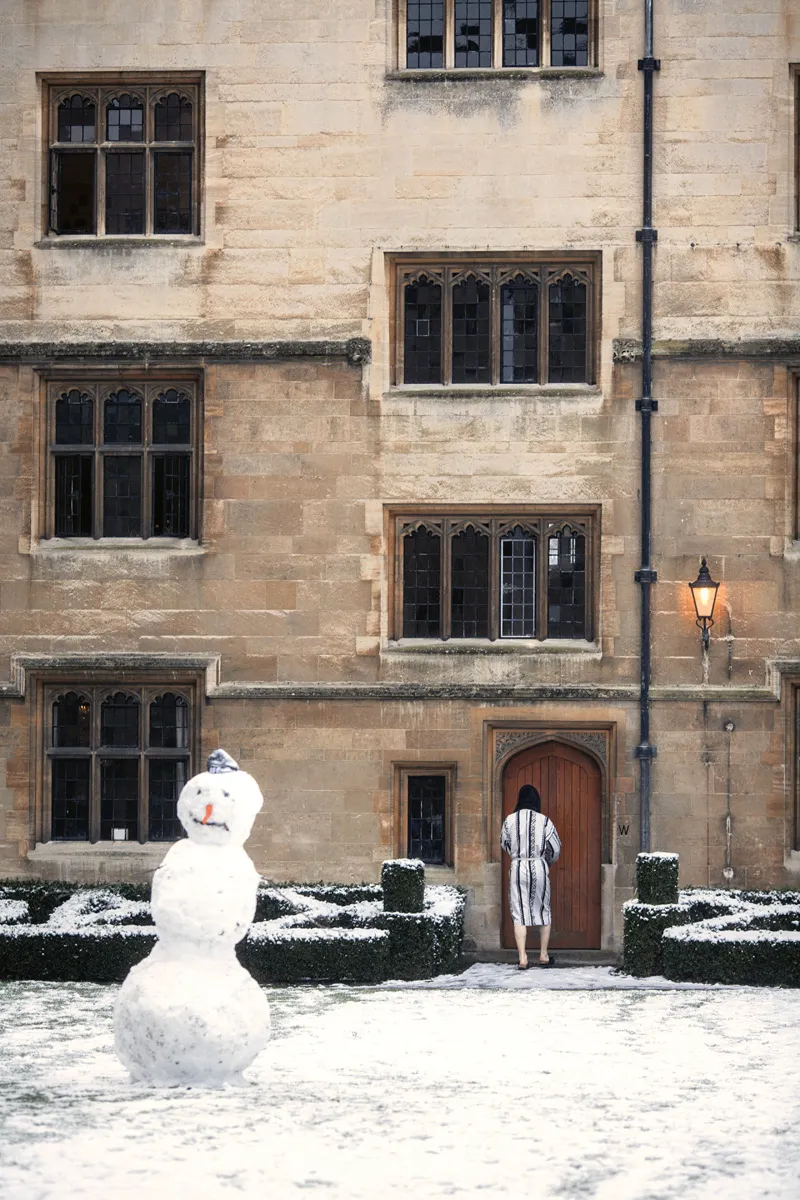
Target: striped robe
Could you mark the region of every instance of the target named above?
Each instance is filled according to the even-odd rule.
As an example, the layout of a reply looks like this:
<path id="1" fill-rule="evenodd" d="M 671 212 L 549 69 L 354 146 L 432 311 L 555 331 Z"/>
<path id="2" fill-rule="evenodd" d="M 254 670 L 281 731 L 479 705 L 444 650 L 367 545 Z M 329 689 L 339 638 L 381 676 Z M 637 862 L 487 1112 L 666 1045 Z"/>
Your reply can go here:
<path id="1" fill-rule="evenodd" d="M 548 817 L 529 809 L 524 809 L 510 814 L 503 823 L 501 835 L 501 846 L 511 857 L 509 885 L 509 901 L 512 918 L 515 924 L 529 926 L 551 925 L 549 866 L 559 858 L 561 844 L 557 831 Z"/>

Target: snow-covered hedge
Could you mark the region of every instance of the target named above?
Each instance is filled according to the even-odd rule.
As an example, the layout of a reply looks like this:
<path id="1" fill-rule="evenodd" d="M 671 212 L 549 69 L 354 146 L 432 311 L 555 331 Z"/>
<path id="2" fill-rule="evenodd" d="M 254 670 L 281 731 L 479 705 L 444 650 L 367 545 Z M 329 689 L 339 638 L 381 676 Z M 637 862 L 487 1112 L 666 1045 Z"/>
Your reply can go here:
<path id="1" fill-rule="evenodd" d="M 422 912 L 413 913 L 384 912 L 382 888 L 374 885 L 306 885 L 274 887 L 263 883 L 259 889 L 256 917 L 249 933 L 236 950 L 240 959 L 261 983 L 278 983 L 307 981 L 376 982 L 391 978 L 417 979 L 456 969 L 463 933 L 464 893 L 453 887 L 425 887 Z M 0 884 L 0 979 L 18 979 L 118 981 L 151 950 L 156 934 L 149 911 L 149 888 L 137 885 L 111 885 L 96 887 L 11 881 Z"/>
<path id="2" fill-rule="evenodd" d="M 634 976 L 663 975 L 672 980 L 800 987 L 800 893 L 787 891 L 758 892 L 745 890 L 693 889 L 679 892 L 676 903 L 643 903 L 640 898 L 623 905 L 624 931 L 623 970 Z"/>
<path id="3" fill-rule="evenodd" d="M 386 860 L 382 865 L 381 879 L 384 911 L 394 913 L 418 913 L 423 911 L 425 882 L 424 865 L 420 859 L 405 859 Z"/>
<path id="4" fill-rule="evenodd" d="M 690 925 L 666 930 L 663 937 L 663 967 L 666 978 L 701 982 L 768 986 L 800 987 L 800 904 L 777 904 L 766 907 L 760 901 L 732 914 L 709 919 Z"/>
<path id="5" fill-rule="evenodd" d="M 637 895 L 640 902 L 653 905 L 674 904 L 678 902 L 678 880 L 679 856 L 673 853 L 655 852 L 638 854 L 636 861 L 636 875 Z"/>

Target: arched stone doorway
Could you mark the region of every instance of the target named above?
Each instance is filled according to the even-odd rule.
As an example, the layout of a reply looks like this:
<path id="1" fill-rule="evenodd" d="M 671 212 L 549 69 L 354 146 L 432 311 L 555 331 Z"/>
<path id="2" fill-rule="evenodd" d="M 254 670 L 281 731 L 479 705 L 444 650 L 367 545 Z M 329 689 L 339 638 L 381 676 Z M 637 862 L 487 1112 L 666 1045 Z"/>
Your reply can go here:
<path id="1" fill-rule="evenodd" d="M 602 829 L 601 808 L 602 784 L 600 768 L 593 758 L 577 749 L 557 741 L 547 741 L 521 751 L 509 760 L 503 771 L 503 819 L 514 809 L 519 789 L 525 783 L 533 784 L 540 793 L 543 811 L 555 824 L 562 841 L 561 858 L 551 869 L 551 900 L 553 916 L 552 949 L 600 949 L 601 927 L 601 895 L 600 878 Z M 513 927 L 508 905 L 507 883 L 510 860 L 503 852 L 502 945 L 507 948 L 514 948 Z M 538 933 L 528 936 L 531 946 L 538 945 Z"/>

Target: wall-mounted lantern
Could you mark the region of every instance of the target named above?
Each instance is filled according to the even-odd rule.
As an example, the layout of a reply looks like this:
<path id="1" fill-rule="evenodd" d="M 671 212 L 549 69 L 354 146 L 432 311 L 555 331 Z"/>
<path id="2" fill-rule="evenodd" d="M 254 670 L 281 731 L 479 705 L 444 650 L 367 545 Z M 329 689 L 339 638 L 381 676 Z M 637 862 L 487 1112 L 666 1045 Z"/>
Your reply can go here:
<path id="1" fill-rule="evenodd" d="M 713 615 L 719 584 L 712 579 L 708 570 L 706 558 L 703 557 L 698 575 L 695 581 L 688 584 L 691 590 L 696 614 L 696 623 L 702 632 L 702 642 L 705 650 L 709 649 L 709 630 L 714 623 Z"/>

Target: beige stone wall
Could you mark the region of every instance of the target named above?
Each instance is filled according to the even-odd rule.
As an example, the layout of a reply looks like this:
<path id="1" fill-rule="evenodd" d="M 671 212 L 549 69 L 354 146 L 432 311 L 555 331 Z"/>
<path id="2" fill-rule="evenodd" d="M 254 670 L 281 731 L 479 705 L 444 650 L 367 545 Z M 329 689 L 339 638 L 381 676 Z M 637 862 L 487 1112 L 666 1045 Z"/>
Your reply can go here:
<path id="1" fill-rule="evenodd" d="M 633 232 L 640 222 L 641 5 L 600 1 L 600 70 L 571 80 L 478 78 L 449 83 L 392 78 L 389 0 L 332 0 L 328 5 L 184 2 L 178 9 L 97 3 L 87 24 L 80 5 L 14 0 L 5 5 L 0 90 L 5 141 L 0 167 L 0 342 L 370 338 L 374 357 L 364 369 L 337 359 L 270 363 L 196 363 L 204 372 L 203 544 L 183 551 L 52 548 L 39 539 L 36 513 L 42 486 L 38 374 L 28 365 L 0 366 L 0 671 L 5 680 L 13 653 L 220 654 L 222 683 L 539 687 L 538 698 L 512 705 L 516 720 L 592 722 L 613 704 L 620 748 L 613 795 L 630 841 L 615 844 L 613 938 L 635 855 L 638 649 L 638 369 L 612 365 L 612 340 L 639 335 L 639 260 Z M 735 883 L 793 883 L 795 752 L 791 666 L 780 699 L 766 677 L 770 660 L 800 660 L 794 504 L 796 420 L 792 361 L 660 358 L 656 361 L 654 437 L 654 741 L 653 843 L 681 851 L 685 882 L 719 882 L 726 855 L 725 818 L 730 803 Z M 657 339 L 798 337 L 800 242 L 794 236 L 793 78 L 789 64 L 800 62 L 800 17 L 792 0 L 714 6 L 673 0 L 657 6 L 656 225 L 655 331 Z M 496 942 L 500 880 L 482 830 L 487 787 L 481 730 L 503 704 L 435 699 L 316 702 L 215 697 L 203 710 L 203 750 L 223 743 L 262 779 L 269 800 L 252 841 L 260 868 L 275 878 L 374 878 L 391 845 L 391 762 L 452 760 L 458 764 L 455 877 L 473 889 L 471 935 L 488 947 Z M 425 653 L 389 647 L 386 506 L 400 503 L 597 504 L 602 507 L 599 644 L 566 652 Z M 400 250 L 559 250 L 602 253 L 600 373 L 597 388 L 432 394 L 390 388 L 388 252 Z M 40 72 L 121 70 L 205 72 L 205 159 L 202 239 L 181 246 L 42 245 L 43 158 Z M 30 699 L 0 702 L 0 873 L 59 868 L 30 865 Z M 709 661 L 704 667 L 687 589 L 702 553 L 723 583 Z"/>

